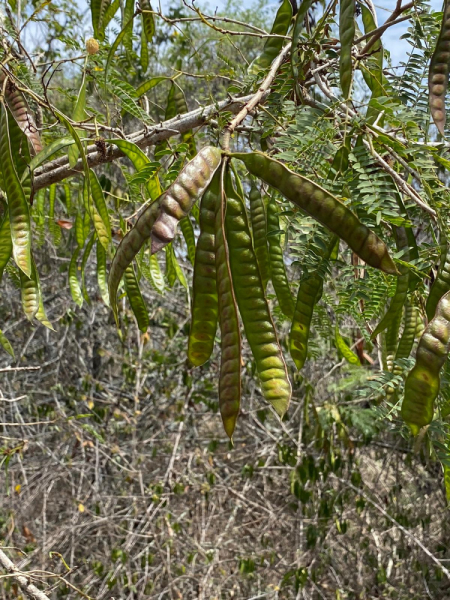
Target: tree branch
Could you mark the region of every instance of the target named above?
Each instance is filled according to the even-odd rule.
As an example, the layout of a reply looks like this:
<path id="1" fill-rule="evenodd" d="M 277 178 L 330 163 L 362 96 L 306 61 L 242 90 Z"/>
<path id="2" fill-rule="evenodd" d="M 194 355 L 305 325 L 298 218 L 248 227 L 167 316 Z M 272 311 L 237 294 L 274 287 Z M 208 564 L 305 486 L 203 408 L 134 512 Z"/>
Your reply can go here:
<path id="1" fill-rule="evenodd" d="M 24 573 L 20 571 L 8 557 L 4 553 L 0 548 L 0 563 L 7 572 L 12 575 L 13 579 L 17 582 L 22 590 L 33 600 L 49 600 L 48 596 L 31 583 Z"/>
<path id="2" fill-rule="evenodd" d="M 150 146 L 174 136 L 204 125 L 219 112 L 227 111 L 236 114 L 241 110 L 242 105 L 252 100 L 255 94 L 224 101 L 206 106 L 176 117 L 149 128 L 144 129 L 131 135 L 127 139 L 142 148 Z M 69 177 L 83 172 L 83 163 L 80 158 L 77 163 L 72 169 L 69 165 L 68 160 L 65 155 L 48 163 L 36 170 L 33 185 L 35 191 L 61 181 Z M 118 148 L 110 146 L 105 153 L 99 152 L 95 144 L 86 147 L 86 158 L 90 168 L 106 163 L 125 156 Z M 257 94 L 260 100 L 264 99 L 267 93 Z"/>

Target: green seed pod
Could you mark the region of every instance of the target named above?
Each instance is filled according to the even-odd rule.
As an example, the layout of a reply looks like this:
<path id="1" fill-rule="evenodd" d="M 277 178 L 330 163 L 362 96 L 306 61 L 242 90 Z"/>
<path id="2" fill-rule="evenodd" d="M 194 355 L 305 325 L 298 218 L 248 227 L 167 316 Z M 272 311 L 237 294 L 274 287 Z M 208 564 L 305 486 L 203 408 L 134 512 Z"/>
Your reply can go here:
<path id="1" fill-rule="evenodd" d="M 245 165 L 250 172 L 281 192 L 284 196 L 345 241 L 354 252 L 368 264 L 389 274 L 399 275 L 386 246 L 376 235 L 360 222 L 354 213 L 341 202 L 327 191 L 308 179 L 291 171 L 283 164 L 259 152 L 250 153 L 234 153 L 230 155 L 243 161 Z"/>
<path id="2" fill-rule="evenodd" d="M 400 265 L 399 269 L 401 274 L 397 279 L 396 284 L 396 291 L 386 312 L 380 322 L 372 333 L 372 338 L 374 338 L 388 327 L 395 317 L 396 318 L 401 313 L 406 300 L 409 287 L 409 270 L 405 267 Z M 401 227 L 397 227 L 395 231 L 397 243 L 397 249 L 400 251 L 408 248 L 408 240 L 405 228 Z M 409 253 L 407 250 L 403 257 L 403 258 L 407 263 L 409 260 Z"/>
<path id="3" fill-rule="evenodd" d="M 310 329 L 314 308 L 321 297 L 323 289 L 323 278 L 316 272 L 302 278 L 298 291 L 294 315 L 290 332 L 289 347 L 291 356 L 299 370 L 303 367 L 307 357 L 307 352 Z M 338 238 L 333 235 L 329 241 L 326 249 L 323 253 L 322 260 L 327 260 L 331 258 L 332 254 L 336 253 L 336 249 Z"/>
<path id="4" fill-rule="evenodd" d="M 160 213 L 153 226 L 151 233 L 152 244 L 151 248 L 153 254 L 157 252 L 174 239 L 179 221 L 188 214 L 196 200 L 201 196 L 211 180 L 220 162 L 221 156 L 220 149 L 209 146 L 202 149 L 182 170 L 175 181 L 160 198 Z"/>
<path id="5" fill-rule="evenodd" d="M 355 34 L 355 0 L 340 0 L 340 6 L 339 29 L 341 46 L 340 59 L 340 78 L 341 86 L 345 99 L 349 98 L 352 78 L 352 59 L 351 52 Z"/>
<path id="6" fill-rule="evenodd" d="M 253 247 L 244 204 L 234 188 L 230 173 L 228 170 L 225 188 L 227 197 L 226 218 L 226 230 L 229 249 L 232 282 L 247 338 L 254 357 L 263 395 L 265 399 L 271 403 L 278 414 L 283 417 L 288 407 L 291 395 L 291 388 L 284 359 L 280 347 L 265 295 L 256 257 Z"/>
<path id="7" fill-rule="evenodd" d="M 441 249 L 440 264 L 437 276 L 430 290 L 426 305 L 426 312 L 428 320 L 431 320 L 434 316 L 437 304 L 444 294 L 450 290 L 450 246 L 443 234 L 441 234 Z"/>
<path id="8" fill-rule="evenodd" d="M 422 427 L 430 423 L 433 417 L 434 407 L 434 401 L 438 394 L 440 386 L 440 371 L 446 360 L 450 349 L 450 291 L 441 298 L 437 306 L 435 316 L 424 330 L 417 349 L 415 365 L 408 375 L 405 385 L 405 393 L 401 411 L 403 419 L 409 426 L 413 434 L 417 434 Z"/>
<path id="9" fill-rule="evenodd" d="M 393 317 L 386 330 L 383 342 L 385 347 L 386 365 L 386 369 L 391 372 L 393 371 L 394 358 L 396 354 L 398 346 L 398 339 L 402 317 L 402 311 L 398 311 Z"/>
<path id="10" fill-rule="evenodd" d="M 228 247 L 225 236 L 225 197 L 223 193 L 223 175 L 221 181 L 221 193 L 216 207 L 215 224 L 215 255 L 220 329 L 221 333 L 221 361 L 219 387 L 219 406 L 225 431 L 231 440 L 240 408 L 241 392 L 241 341 L 236 302 L 231 277 Z"/>
<path id="11" fill-rule="evenodd" d="M 140 290 L 132 264 L 130 264 L 125 271 L 124 280 L 126 293 L 140 330 L 145 333 L 149 326 L 149 318 L 145 303 Z"/>
<path id="12" fill-rule="evenodd" d="M 268 250 L 267 231 L 267 222 L 265 205 L 260 192 L 256 185 L 252 181 L 252 186 L 249 194 L 250 208 L 250 214 L 254 248 L 264 288 L 265 289 L 270 278 L 270 266 Z"/>
<path id="13" fill-rule="evenodd" d="M 267 39 L 262 52 L 251 64 L 248 68 L 248 72 L 253 75 L 257 74 L 259 70 L 263 70 L 270 66 L 270 65 L 280 52 L 283 45 L 283 39 L 280 37 L 272 37 Z M 292 6 L 289 0 L 283 0 L 278 10 L 271 30 L 271 34 L 275 34 L 281 36 L 286 35 L 290 26 L 292 18 Z"/>
<path id="14" fill-rule="evenodd" d="M 220 201 L 220 173 L 217 171 L 201 200 L 199 218 L 200 233 L 197 244 L 194 264 L 192 316 L 191 327 L 189 338 L 188 357 L 191 363 L 196 366 L 204 364 L 210 357 L 213 350 L 218 318 L 218 302 L 216 276 L 215 238 L 215 225 L 217 206 Z"/>
<path id="15" fill-rule="evenodd" d="M 395 357 L 395 360 L 409 357 L 414 344 L 414 342 L 416 335 L 417 325 L 419 318 L 419 310 L 412 304 L 410 300 L 407 300 L 404 307 L 403 326 L 403 331 L 398 346 Z M 398 373 L 400 371 L 394 367 L 394 373 Z"/>
<path id="16" fill-rule="evenodd" d="M 450 58 L 450 3 L 446 0 L 444 6 L 444 11 L 441 28 L 431 60 L 430 64 L 428 81 L 429 93 L 429 104 L 432 118 L 442 136 L 446 135 L 444 129 L 446 120 L 445 103 L 445 95 L 447 91 L 449 78 Z"/>
<path id="17" fill-rule="evenodd" d="M 303 367 L 307 357 L 308 342 L 312 317 L 315 305 L 318 301 L 322 293 L 323 285 L 323 280 L 319 275 L 313 274 L 306 278 L 301 280 L 298 292 L 294 315 L 290 332 L 289 347 L 291 356 L 296 366 L 299 371 Z"/>
<path id="18" fill-rule="evenodd" d="M 267 225 L 268 235 L 267 237 L 269 250 L 270 270 L 272 282 L 278 301 L 280 308 L 284 315 L 290 319 L 294 317 L 295 303 L 289 285 L 283 257 L 283 252 L 280 241 L 281 234 L 272 232 L 279 231 L 280 227 L 279 222 L 279 214 L 278 205 L 273 197 L 268 204 L 267 209 Z"/>

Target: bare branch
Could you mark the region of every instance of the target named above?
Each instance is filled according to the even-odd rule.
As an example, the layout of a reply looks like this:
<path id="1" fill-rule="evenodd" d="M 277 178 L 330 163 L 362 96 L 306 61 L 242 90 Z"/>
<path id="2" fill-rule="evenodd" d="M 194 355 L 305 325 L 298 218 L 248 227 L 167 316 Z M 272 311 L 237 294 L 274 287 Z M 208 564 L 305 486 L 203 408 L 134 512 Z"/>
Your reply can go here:
<path id="1" fill-rule="evenodd" d="M 43 592 L 39 590 L 36 586 L 31 583 L 24 573 L 19 570 L 14 564 L 4 553 L 0 548 L 0 563 L 3 567 L 14 579 L 19 585 L 22 590 L 33 600 L 49 600 L 49 597 Z"/>

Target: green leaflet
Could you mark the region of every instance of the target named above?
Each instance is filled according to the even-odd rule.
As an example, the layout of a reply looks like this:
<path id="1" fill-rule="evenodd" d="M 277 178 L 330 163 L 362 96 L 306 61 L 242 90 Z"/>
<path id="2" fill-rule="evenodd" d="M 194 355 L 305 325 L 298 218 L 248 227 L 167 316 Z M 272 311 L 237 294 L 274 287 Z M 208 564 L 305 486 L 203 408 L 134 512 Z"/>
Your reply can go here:
<path id="1" fill-rule="evenodd" d="M 79 248 L 76 248 L 72 256 L 71 261 L 69 267 L 69 286 L 72 298 L 76 304 L 80 307 L 83 305 L 83 297 L 77 275 L 77 261 L 80 250 Z"/>
<path id="2" fill-rule="evenodd" d="M 363 76 L 372 93 L 366 116 L 368 123 L 373 124 L 377 118 L 380 112 L 371 104 L 372 100 L 384 95 L 383 88 L 383 64 L 384 54 L 381 39 L 374 43 L 370 51 L 370 56 L 366 59 L 365 64 L 362 68 Z M 376 29 L 377 27 L 374 17 L 370 9 L 360 3 L 364 28 L 366 34 Z M 368 67 L 369 72 L 365 71 Z"/>
<path id="3" fill-rule="evenodd" d="M 281 38 L 268 38 L 265 44 L 262 52 L 251 64 L 248 69 L 249 73 L 254 75 L 270 66 L 272 62 L 280 52 L 283 46 L 284 40 Z M 289 0 L 284 0 L 278 10 L 271 30 L 271 34 L 285 36 L 289 29 L 292 18 L 292 7 Z"/>
<path id="4" fill-rule="evenodd" d="M 107 141 L 117 146 L 131 161 L 137 172 L 141 171 L 146 165 L 150 163 L 150 159 L 145 154 L 137 145 L 132 142 L 119 139 L 111 139 Z M 147 181 L 146 188 L 151 199 L 155 200 L 162 192 L 157 173 L 152 178 Z"/>
<path id="5" fill-rule="evenodd" d="M 9 216 L 9 212 L 6 211 L 1 225 L 0 226 L 0 282 L 2 277 L 4 270 L 12 254 L 13 247 L 12 244 L 10 224 Z"/>
<path id="6" fill-rule="evenodd" d="M 0 343 L 6 352 L 10 354 L 13 358 L 15 358 L 14 351 L 9 341 L 4 334 L 2 330 L 0 330 Z"/>
<path id="7" fill-rule="evenodd" d="M 29 277 L 32 271 L 31 260 L 31 229 L 29 209 L 22 186 L 19 180 L 12 158 L 9 134 L 8 121 L 6 109 L 2 102 L 1 107 L 0 130 L 0 165 L 3 188 L 7 196 L 13 249 L 14 260 L 23 273 Z"/>
<path id="8" fill-rule="evenodd" d="M 91 252 L 94 244 L 97 238 L 94 233 L 89 240 L 87 244 L 82 257 L 81 266 L 81 277 L 82 283 L 81 287 L 84 299 L 89 303 L 90 301 L 85 284 L 85 268 Z"/>
<path id="9" fill-rule="evenodd" d="M 97 280 L 101 295 L 102 299 L 106 306 L 110 307 L 109 298 L 109 294 L 107 282 L 106 252 L 100 241 L 98 239 L 96 246 L 97 270 Z"/>
<path id="10" fill-rule="evenodd" d="M 94 171 L 90 169 L 90 185 L 95 207 L 104 226 L 101 232 L 96 228 L 99 239 L 106 251 L 107 250 L 112 240 L 110 219 L 109 218 L 109 213 L 101 186 Z"/>
<path id="11" fill-rule="evenodd" d="M 114 42 L 111 46 L 107 59 L 105 67 L 105 89 L 107 85 L 107 76 L 109 67 L 112 60 L 117 49 L 124 38 L 131 29 L 132 32 L 133 23 L 135 14 L 125 25 L 119 34 Z"/>
<path id="12" fill-rule="evenodd" d="M 99 40 L 103 41 L 105 37 L 105 30 L 106 24 L 104 23 L 105 19 L 105 15 L 111 3 L 111 0 L 91 0 L 91 12 L 92 24 L 94 32 L 94 37 Z"/>
<path id="13" fill-rule="evenodd" d="M 137 98 L 138 98 L 143 95 L 151 89 L 156 86 L 161 82 L 166 80 L 169 78 L 162 76 L 157 76 L 159 77 L 154 77 L 141 84 L 136 90 L 136 94 Z"/>
<path id="14" fill-rule="evenodd" d="M 145 333 L 149 326 L 149 317 L 135 274 L 133 265 L 131 263 L 125 270 L 124 278 L 125 290 L 133 312 L 135 316 L 140 330 Z"/>
<path id="15" fill-rule="evenodd" d="M 174 266 L 175 259 L 173 251 L 172 242 L 165 247 L 166 265 L 165 277 L 168 284 L 169 288 L 173 287 L 177 278 L 176 274 L 175 265 Z"/>
<path id="16" fill-rule="evenodd" d="M 372 333 L 372 338 L 375 338 L 378 334 L 387 329 L 390 324 L 397 316 L 399 312 L 401 313 L 406 300 L 409 286 L 409 270 L 402 265 L 399 265 L 399 269 L 401 274 L 397 279 L 396 284 L 396 290 L 388 309 L 380 322 Z M 409 260 L 409 244 L 405 228 L 401 227 L 397 227 L 395 230 L 397 245 L 397 250 L 406 250 L 406 253 L 402 257 L 407 263 Z"/>
<path id="17" fill-rule="evenodd" d="M 267 209 L 267 237 L 269 249 L 270 267 L 272 282 L 278 301 L 280 308 L 284 315 L 290 319 L 294 317 L 295 303 L 289 285 L 283 258 L 283 251 L 281 246 L 280 237 L 279 212 L 278 205 L 273 197 L 268 204 Z"/>
<path id="18" fill-rule="evenodd" d="M 157 255 L 149 255 L 148 251 L 142 251 L 137 255 L 139 262 L 139 267 L 146 280 L 150 282 L 154 289 L 161 294 L 165 291 L 165 286 L 164 277 L 158 261 Z"/>
<path id="19" fill-rule="evenodd" d="M 60 150 L 75 143 L 72 137 L 65 137 L 60 139 L 56 140 L 47 146 L 42 149 L 37 155 L 33 157 L 28 165 L 28 167 L 22 174 L 21 179 L 22 184 L 30 171 L 32 172 L 38 167 L 42 164 L 51 156 Z"/>
<path id="20" fill-rule="evenodd" d="M 182 218 L 180 224 L 180 228 L 182 232 L 187 248 L 187 254 L 188 258 L 192 265 L 194 266 L 196 249 L 195 248 L 195 238 L 194 229 L 191 221 L 189 216 Z"/>
<path id="21" fill-rule="evenodd" d="M 85 117 L 86 97 L 86 77 L 84 72 L 82 83 L 78 94 L 73 113 L 72 118 L 73 121 L 83 121 Z M 80 153 L 79 148 L 75 145 L 71 145 L 68 151 L 69 163 L 70 167 L 74 167 L 77 162 Z M 82 135 L 84 132 L 81 130 L 76 130 L 78 135 Z"/>
<path id="22" fill-rule="evenodd" d="M 301 32 L 304 26 L 304 21 L 308 11 L 312 4 L 313 0 L 302 0 L 301 4 L 297 13 L 295 17 L 295 23 L 292 38 L 292 47 L 293 51 L 291 53 L 291 68 L 295 87 L 297 84 L 298 74 L 298 70 L 296 60 L 297 47 L 300 35 Z"/>
<path id="23" fill-rule="evenodd" d="M 336 346 L 338 350 L 344 359 L 349 363 L 355 365 L 360 365 L 360 361 L 358 357 L 350 348 L 346 343 L 340 334 L 338 325 L 336 322 L 335 333 L 335 340 Z"/>
<path id="24" fill-rule="evenodd" d="M 154 15 L 150 12 L 146 11 L 152 11 L 152 7 L 149 0 L 141 0 L 140 5 L 142 10 L 143 26 L 144 32 L 148 42 L 150 43 L 152 41 L 155 31 L 155 26 Z"/>
<path id="25" fill-rule="evenodd" d="M 230 261 L 232 283 L 244 327 L 245 333 L 254 357 L 263 395 L 281 418 L 287 412 L 291 395 L 291 387 L 285 363 L 265 295 L 257 261 L 253 248 L 243 200 L 235 191 L 229 170 L 228 170 L 225 187 L 227 200 L 225 222 Z"/>
<path id="26" fill-rule="evenodd" d="M 141 41 L 140 62 L 141 66 L 144 73 L 147 71 L 149 63 L 149 58 L 148 45 L 143 25 L 143 18 L 141 14 L 142 27 L 141 34 Z"/>
<path id="27" fill-rule="evenodd" d="M 72 200 L 71 189 L 69 183 L 65 183 L 64 186 L 65 199 L 66 205 L 66 209 L 69 216 L 72 212 L 73 207 L 72 204 Z"/>
<path id="28" fill-rule="evenodd" d="M 134 4 L 135 4 L 134 0 L 126 0 L 122 16 L 122 26 L 127 23 L 132 19 L 134 11 Z M 123 45 L 127 51 L 132 52 L 132 38 L 133 32 L 132 28 L 127 29 L 122 41 L 123 41 Z"/>
<path id="29" fill-rule="evenodd" d="M 80 209 L 79 209 L 76 216 L 75 223 L 75 235 L 78 246 L 80 250 L 83 248 L 85 241 L 85 236 L 83 219 L 83 215 Z"/>
<path id="30" fill-rule="evenodd" d="M 169 120 L 174 118 L 179 115 L 186 113 L 188 109 L 184 93 L 180 86 L 175 82 L 173 81 L 168 95 L 165 116 L 165 120 Z M 189 157 L 192 158 L 196 153 L 196 147 L 192 132 L 191 130 L 180 135 L 182 140 L 189 145 Z"/>
<path id="31" fill-rule="evenodd" d="M 341 45 L 340 60 L 339 69 L 340 67 L 340 79 L 341 87 L 345 99 L 349 98 L 352 79 L 352 58 L 351 54 L 352 46 L 355 34 L 355 0 L 340 0 L 339 32 Z"/>

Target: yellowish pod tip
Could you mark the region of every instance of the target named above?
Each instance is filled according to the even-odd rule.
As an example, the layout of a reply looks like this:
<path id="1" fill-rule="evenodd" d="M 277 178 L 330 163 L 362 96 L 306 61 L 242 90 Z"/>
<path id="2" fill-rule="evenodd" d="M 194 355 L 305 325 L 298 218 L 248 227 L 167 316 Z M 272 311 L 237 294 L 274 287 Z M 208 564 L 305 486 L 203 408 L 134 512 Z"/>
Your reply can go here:
<path id="1" fill-rule="evenodd" d="M 420 429 L 420 427 L 413 423 L 407 422 L 407 424 L 411 431 L 411 433 L 415 436 L 419 433 Z"/>
<path id="2" fill-rule="evenodd" d="M 99 45 L 98 41 L 94 38 L 89 38 L 86 42 L 86 49 L 89 55 L 94 55 L 98 53 L 99 49 Z"/>

